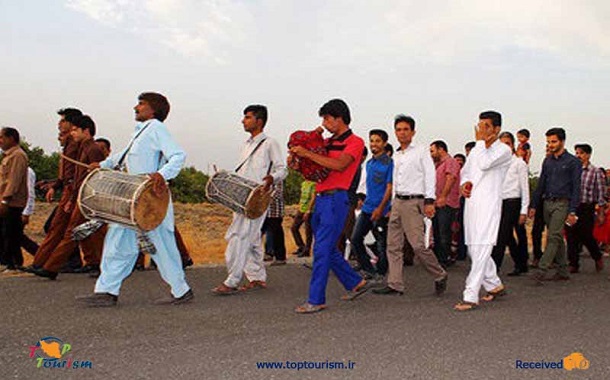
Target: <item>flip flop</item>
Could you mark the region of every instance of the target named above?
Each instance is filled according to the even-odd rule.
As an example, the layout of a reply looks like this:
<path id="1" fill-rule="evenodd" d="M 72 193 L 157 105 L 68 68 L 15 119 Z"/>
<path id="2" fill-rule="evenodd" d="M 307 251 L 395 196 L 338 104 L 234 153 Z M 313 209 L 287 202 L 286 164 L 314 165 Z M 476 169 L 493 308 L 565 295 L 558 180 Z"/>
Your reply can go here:
<path id="1" fill-rule="evenodd" d="M 507 294 L 505 285 L 501 285 L 501 286 L 493 290 L 488 292 L 485 296 L 481 297 L 481 301 L 487 302 L 491 302 L 495 300 L 499 297 L 505 296 Z"/>
<path id="2" fill-rule="evenodd" d="M 308 314 L 320 312 L 326 308 L 326 305 L 314 305 L 307 302 L 295 308 L 295 312 L 301 314 Z"/>
<path id="3" fill-rule="evenodd" d="M 215 295 L 223 296 L 236 294 L 240 291 L 236 288 L 229 287 L 223 284 L 222 284 L 212 289 L 212 293 Z"/>
<path id="4" fill-rule="evenodd" d="M 460 301 L 455 305 L 453 309 L 456 311 L 462 312 L 474 310 L 474 309 L 478 308 L 478 304 L 466 301 Z"/>
<path id="5" fill-rule="evenodd" d="M 365 293 L 369 290 L 370 286 L 369 282 L 363 279 L 357 286 L 346 294 L 342 296 L 341 295 L 341 300 L 346 301 L 350 301 L 354 300 L 358 297 Z"/>

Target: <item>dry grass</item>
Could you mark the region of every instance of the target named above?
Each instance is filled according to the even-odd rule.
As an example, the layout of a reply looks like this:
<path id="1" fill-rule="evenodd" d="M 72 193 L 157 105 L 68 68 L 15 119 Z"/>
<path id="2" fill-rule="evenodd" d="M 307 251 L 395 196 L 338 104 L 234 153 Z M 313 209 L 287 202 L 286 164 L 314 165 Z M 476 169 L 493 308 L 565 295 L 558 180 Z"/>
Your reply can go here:
<path id="1" fill-rule="evenodd" d="M 184 204 L 176 203 L 174 206 L 176 223 L 195 263 L 224 263 L 224 252 L 226 245 L 224 238 L 225 233 L 232 220 L 232 213 L 221 206 L 209 204 Z M 29 224 L 26 228 L 26 233 L 34 240 L 40 243 L 44 238 L 43 225 L 55 205 L 40 202 L 36 203 L 36 210 Z M 296 211 L 296 206 L 287 206 L 283 225 L 286 238 L 287 253 L 293 252 L 296 248 L 289 229 L 292 222 L 292 216 Z M 30 256 L 26 254 L 26 265 L 31 262 Z"/>

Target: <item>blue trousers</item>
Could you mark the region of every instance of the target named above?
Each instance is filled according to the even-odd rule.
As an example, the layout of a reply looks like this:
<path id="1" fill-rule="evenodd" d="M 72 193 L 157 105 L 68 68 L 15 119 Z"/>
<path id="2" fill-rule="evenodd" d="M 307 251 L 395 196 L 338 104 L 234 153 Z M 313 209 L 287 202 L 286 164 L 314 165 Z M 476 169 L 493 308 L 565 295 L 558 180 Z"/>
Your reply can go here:
<path id="1" fill-rule="evenodd" d="M 326 303 L 326 288 L 330 269 L 332 270 L 346 290 L 352 290 L 359 284 L 362 279 L 360 275 L 353 270 L 337 247 L 338 240 L 343 230 L 350 206 L 347 191 L 338 191 L 332 194 L 317 196 L 314 211 L 311 222 L 312 230 L 314 234 L 314 244 L 313 248 L 314 254 L 313 268 L 309 291 L 309 303 L 315 305 L 321 305 Z"/>
<path id="2" fill-rule="evenodd" d="M 137 231 L 114 224 L 110 224 L 105 238 L 101 264 L 101 273 L 96 283 L 95 293 L 109 293 L 118 296 L 123 280 L 131 274 L 138 257 Z M 164 281 L 170 285 L 172 295 L 177 298 L 183 296 L 190 288 L 187 283 L 175 239 L 174 232 L 166 228 L 163 224 L 152 231 L 148 232 L 148 236 L 157 249 L 157 253 L 151 256 L 158 268 L 159 273 Z"/>

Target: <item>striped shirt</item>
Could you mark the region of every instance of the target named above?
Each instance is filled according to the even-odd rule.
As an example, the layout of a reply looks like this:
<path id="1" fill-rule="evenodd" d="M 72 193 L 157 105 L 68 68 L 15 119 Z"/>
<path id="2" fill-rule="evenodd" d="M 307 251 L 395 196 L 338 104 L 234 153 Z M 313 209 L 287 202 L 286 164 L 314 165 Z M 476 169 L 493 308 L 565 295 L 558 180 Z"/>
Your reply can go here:
<path id="1" fill-rule="evenodd" d="M 589 163 L 587 167 L 583 167 L 581 179 L 581 196 L 580 203 L 595 203 L 601 206 L 605 205 L 606 202 L 604 198 L 606 192 L 606 188 L 604 176 L 598 168 Z"/>

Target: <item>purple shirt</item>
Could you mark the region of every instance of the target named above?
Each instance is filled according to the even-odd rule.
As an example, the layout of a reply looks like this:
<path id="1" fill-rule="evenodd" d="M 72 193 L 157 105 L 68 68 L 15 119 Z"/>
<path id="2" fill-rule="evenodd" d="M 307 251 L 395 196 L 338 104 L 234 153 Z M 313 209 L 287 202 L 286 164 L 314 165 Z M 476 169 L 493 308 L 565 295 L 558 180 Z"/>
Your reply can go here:
<path id="1" fill-rule="evenodd" d="M 438 200 L 445 185 L 447 180 L 447 174 L 450 174 L 456 178 L 454 183 L 446 197 L 446 205 L 452 208 L 459 208 L 460 205 L 459 198 L 460 170 L 460 164 L 452 157 L 448 155 L 445 159 L 436 164 L 436 199 Z"/>

